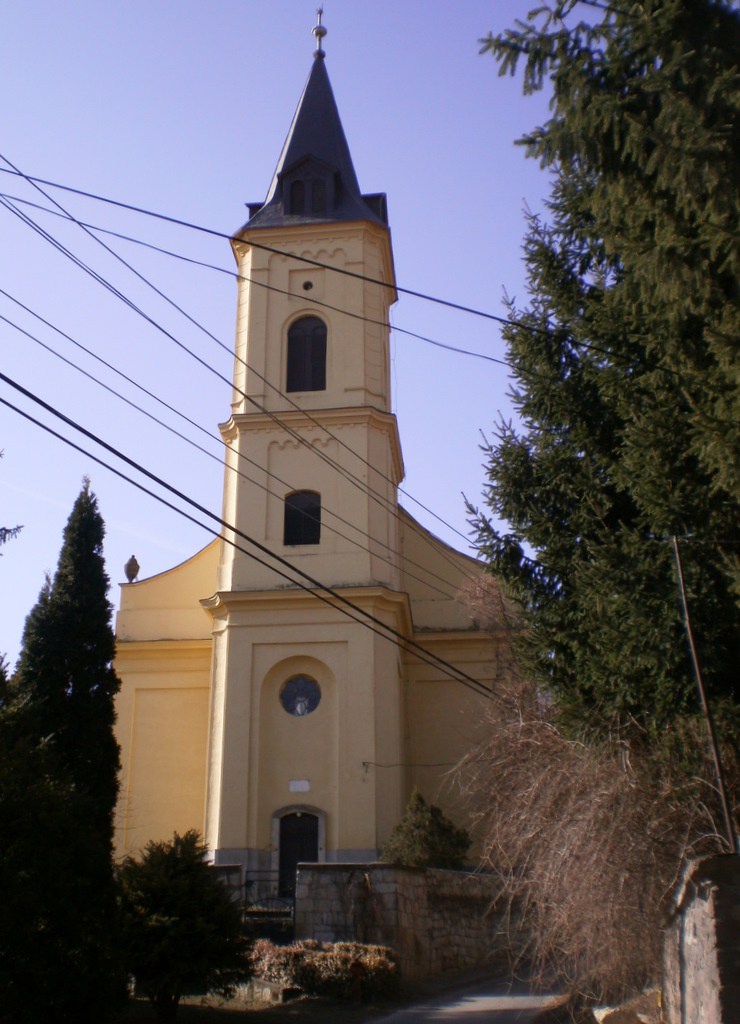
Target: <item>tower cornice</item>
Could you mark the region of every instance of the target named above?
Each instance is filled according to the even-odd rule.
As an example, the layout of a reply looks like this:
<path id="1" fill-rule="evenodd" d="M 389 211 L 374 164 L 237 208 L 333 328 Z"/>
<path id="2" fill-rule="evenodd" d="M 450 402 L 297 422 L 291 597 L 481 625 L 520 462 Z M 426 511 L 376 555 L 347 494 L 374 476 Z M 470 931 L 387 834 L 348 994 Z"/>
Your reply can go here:
<path id="1" fill-rule="evenodd" d="M 393 628 L 410 638 L 414 633 L 410 604 L 408 594 L 377 585 L 353 586 L 334 586 L 329 594 L 324 589 L 286 586 L 279 589 L 239 590 L 219 591 L 210 597 L 201 600 L 201 606 L 212 615 L 215 620 L 237 616 L 241 613 L 268 619 L 275 613 L 283 612 L 289 609 L 312 609 L 331 605 L 342 615 L 345 608 L 345 601 L 376 616 L 380 613 L 391 613 L 398 622 Z M 352 619 L 347 619 L 348 624 L 352 625 Z"/>
<path id="2" fill-rule="evenodd" d="M 342 273 L 344 268 L 334 268 L 331 263 L 313 259 L 305 254 L 306 249 L 316 245 L 335 243 L 342 238 L 358 234 L 375 238 L 386 251 L 387 281 L 377 281 L 378 284 L 391 290 L 387 305 L 393 305 L 397 300 L 396 281 L 390 228 L 370 221 L 358 220 L 339 223 L 314 223 L 298 226 L 264 228 L 252 231 L 247 224 L 231 238 L 231 244 L 237 264 L 253 249 L 257 253 L 262 252 L 267 256 L 276 255 L 294 259 L 309 269 L 314 267 Z"/>
<path id="3" fill-rule="evenodd" d="M 390 435 L 396 485 L 403 480 L 405 474 L 396 415 L 369 406 L 349 406 L 336 408 L 322 408 L 308 412 L 298 409 L 234 414 L 218 427 L 225 443 L 233 444 L 240 432 L 274 431 L 277 427 L 284 431 L 286 439 L 290 437 L 290 431 L 322 430 L 333 433 L 336 428 L 358 426 L 369 427 L 383 431 Z"/>

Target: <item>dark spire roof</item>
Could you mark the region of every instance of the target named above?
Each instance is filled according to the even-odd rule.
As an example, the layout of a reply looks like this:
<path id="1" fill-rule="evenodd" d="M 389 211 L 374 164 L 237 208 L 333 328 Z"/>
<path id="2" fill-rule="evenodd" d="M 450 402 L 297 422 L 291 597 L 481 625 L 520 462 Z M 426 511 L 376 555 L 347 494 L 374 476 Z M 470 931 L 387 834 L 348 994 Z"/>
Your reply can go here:
<path id="1" fill-rule="evenodd" d="M 264 204 L 249 204 L 250 214 L 248 228 L 285 226 L 303 223 L 369 220 L 386 225 L 385 195 L 362 196 L 326 69 L 323 52 L 319 47 L 314 55 L 314 62 L 295 114 Z M 324 182 L 314 190 L 314 182 L 318 179 Z"/>

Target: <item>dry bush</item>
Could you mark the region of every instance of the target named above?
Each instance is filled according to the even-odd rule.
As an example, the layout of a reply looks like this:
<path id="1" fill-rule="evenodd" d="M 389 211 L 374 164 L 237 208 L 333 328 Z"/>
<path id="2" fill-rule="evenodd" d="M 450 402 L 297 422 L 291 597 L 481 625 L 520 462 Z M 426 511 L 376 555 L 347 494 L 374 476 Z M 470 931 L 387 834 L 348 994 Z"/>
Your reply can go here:
<path id="1" fill-rule="evenodd" d="M 363 1000 L 392 995 L 398 990 L 400 975 L 396 954 L 388 947 L 352 942 L 322 943 L 316 940 L 298 941 L 280 948 L 267 940 L 259 940 L 253 946 L 250 959 L 254 975 L 265 980 L 276 982 L 286 987 L 296 987 L 309 994 L 339 999 L 353 999 L 359 994 Z"/>
<path id="2" fill-rule="evenodd" d="M 478 573 L 465 579 L 457 596 L 458 600 L 466 606 L 474 621 L 480 628 L 488 630 L 521 628 L 522 622 L 515 605 L 505 597 L 501 588 L 493 576 Z"/>
<path id="3" fill-rule="evenodd" d="M 649 763 L 640 762 L 624 743 L 585 746 L 562 737 L 555 724 L 554 708 L 533 687 L 520 682 L 491 704 L 487 739 L 460 767 L 475 813 L 477 834 L 482 838 L 482 866 L 497 872 L 501 880 L 501 907 L 512 952 L 521 969 L 543 983 L 557 982 L 587 1001 L 618 1000 L 660 979 L 662 938 L 661 931 L 682 866 L 688 858 L 719 847 L 708 795 L 710 787 L 691 781 L 681 785 Z"/>

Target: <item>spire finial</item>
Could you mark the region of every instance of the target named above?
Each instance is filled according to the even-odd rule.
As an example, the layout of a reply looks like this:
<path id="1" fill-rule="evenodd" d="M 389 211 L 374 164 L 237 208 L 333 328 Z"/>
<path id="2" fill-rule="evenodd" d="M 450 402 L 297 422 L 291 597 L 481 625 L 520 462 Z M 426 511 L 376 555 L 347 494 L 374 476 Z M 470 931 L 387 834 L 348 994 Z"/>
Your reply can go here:
<path id="1" fill-rule="evenodd" d="M 323 14 L 323 7 L 319 7 L 317 10 L 317 25 L 312 29 L 312 33 L 315 37 L 317 41 L 317 48 L 314 54 L 314 58 L 318 58 L 323 59 L 325 55 L 322 49 L 322 39 L 326 36 L 327 32 L 321 21 Z"/>

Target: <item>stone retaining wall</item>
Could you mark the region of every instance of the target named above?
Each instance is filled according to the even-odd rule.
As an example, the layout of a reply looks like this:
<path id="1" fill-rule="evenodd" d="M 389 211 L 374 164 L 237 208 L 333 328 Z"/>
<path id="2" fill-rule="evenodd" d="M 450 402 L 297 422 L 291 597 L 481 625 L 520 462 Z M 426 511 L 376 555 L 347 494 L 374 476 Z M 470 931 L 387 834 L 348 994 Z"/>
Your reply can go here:
<path id="1" fill-rule="evenodd" d="M 353 940 L 390 946 L 399 954 L 404 979 L 418 978 L 445 972 L 464 970 L 481 964 L 497 950 L 498 918 L 490 910 L 495 894 L 495 883 L 491 876 L 452 871 L 407 869 L 385 864 L 301 864 L 298 869 L 296 895 L 296 938 L 313 938 L 323 941 Z"/>
<path id="2" fill-rule="evenodd" d="M 690 865 L 677 899 L 675 914 L 667 931 L 664 959 L 664 1011 L 667 1024 L 735 1024 L 740 1018 L 740 856 L 715 856 L 698 861 Z"/>

